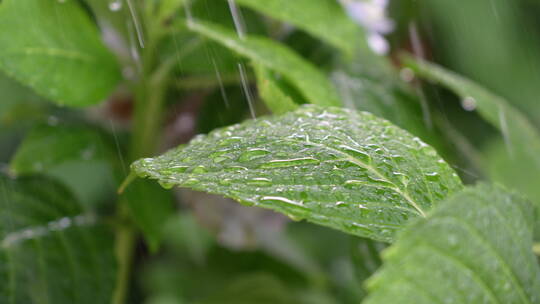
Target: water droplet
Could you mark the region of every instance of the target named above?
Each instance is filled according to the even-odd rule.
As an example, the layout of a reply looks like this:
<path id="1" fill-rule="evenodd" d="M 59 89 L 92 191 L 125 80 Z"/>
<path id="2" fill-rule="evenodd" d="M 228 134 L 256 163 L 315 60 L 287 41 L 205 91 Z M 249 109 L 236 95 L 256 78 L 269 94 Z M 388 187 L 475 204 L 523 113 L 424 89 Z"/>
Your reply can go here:
<path id="1" fill-rule="evenodd" d="M 281 160 L 273 160 L 269 162 L 262 165 L 261 168 L 273 168 L 288 167 L 305 165 L 314 164 L 318 164 L 320 161 L 314 158 L 310 157 L 306 157 L 304 158 L 287 159 Z"/>
<path id="2" fill-rule="evenodd" d="M 114 0 L 110 2 L 109 3 L 109 8 L 110 10 L 115 12 L 120 10 L 122 7 L 122 0 Z"/>
<path id="3" fill-rule="evenodd" d="M 462 107 L 467 111 L 473 111 L 477 108 L 477 104 L 476 99 L 470 96 L 466 96 L 461 102 Z"/>
<path id="4" fill-rule="evenodd" d="M 232 144 L 240 142 L 242 139 L 242 137 L 230 137 L 223 139 L 220 143 L 219 141 L 219 146 L 223 146 L 232 145 Z"/>
<path id="5" fill-rule="evenodd" d="M 352 156 L 357 159 L 361 160 L 362 162 L 367 163 L 369 164 L 371 161 L 371 157 L 367 153 L 351 147 L 344 145 L 340 145 L 338 148 L 342 151 Z"/>
<path id="6" fill-rule="evenodd" d="M 395 186 L 394 184 L 384 179 L 376 177 L 370 176 L 368 176 L 369 182 L 373 184 L 377 184 L 382 186 L 394 188 Z"/>
<path id="7" fill-rule="evenodd" d="M 347 180 L 344 184 L 345 188 L 350 189 L 355 189 L 363 186 L 367 183 L 365 181 L 357 180 Z"/>
<path id="8" fill-rule="evenodd" d="M 266 196 L 261 198 L 261 201 L 277 202 L 284 203 L 297 206 L 302 206 L 303 208 L 303 204 L 300 202 L 299 202 L 285 198 L 286 197 L 272 196 Z"/>
<path id="9" fill-rule="evenodd" d="M 245 162 L 253 160 L 267 155 L 270 153 L 268 150 L 260 149 L 251 149 L 243 153 L 239 156 L 238 161 L 243 162 Z"/>
<path id="10" fill-rule="evenodd" d="M 165 181 L 160 181 L 162 180 L 158 181 L 158 182 L 162 187 L 166 189 L 170 189 L 174 187 L 175 184 L 173 182 Z"/>
<path id="11" fill-rule="evenodd" d="M 225 178 L 227 179 L 223 179 L 219 180 L 218 184 L 219 183 L 221 185 L 226 186 L 231 185 L 232 182 L 231 179 Z"/>
<path id="12" fill-rule="evenodd" d="M 339 201 L 334 204 L 338 207 L 345 207 L 346 205 L 346 203 L 342 201 Z"/>
<path id="13" fill-rule="evenodd" d="M 192 173 L 200 174 L 204 173 L 207 173 L 208 172 L 206 168 L 204 166 L 200 165 L 196 167 L 192 170 Z"/>
<path id="14" fill-rule="evenodd" d="M 426 173 L 425 175 L 427 180 L 432 181 L 438 181 L 440 180 L 440 176 L 438 172 L 433 172 L 431 173 Z"/>
<path id="15" fill-rule="evenodd" d="M 272 184 L 270 179 L 266 178 L 254 178 L 250 180 L 249 179 L 248 184 L 258 186 L 269 186 Z"/>
<path id="16" fill-rule="evenodd" d="M 194 178 L 190 178 L 186 180 L 183 183 L 183 185 L 188 186 L 192 186 L 197 184 L 201 182 L 198 179 Z"/>
<path id="17" fill-rule="evenodd" d="M 164 175 L 168 175 L 182 173 L 186 172 L 189 167 L 188 166 L 184 166 L 176 165 L 178 166 L 173 166 L 166 168 L 160 170 L 160 173 Z"/>
<path id="18" fill-rule="evenodd" d="M 230 159 L 227 157 L 223 156 L 219 156 L 217 157 L 216 157 L 212 159 L 214 163 L 215 162 L 216 163 L 220 163 L 224 161 Z"/>

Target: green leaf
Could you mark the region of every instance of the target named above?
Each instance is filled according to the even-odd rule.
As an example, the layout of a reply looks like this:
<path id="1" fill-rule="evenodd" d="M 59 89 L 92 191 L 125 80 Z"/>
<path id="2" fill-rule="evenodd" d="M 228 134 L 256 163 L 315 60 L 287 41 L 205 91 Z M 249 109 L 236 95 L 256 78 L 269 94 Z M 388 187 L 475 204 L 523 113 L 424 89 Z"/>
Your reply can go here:
<path id="1" fill-rule="evenodd" d="M 4 73 L 0 71 L 0 92 L 2 92 L 2 96 L 0 98 L 0 126 L 6 127 L 22 124 L 20 123 L 26 124 L 42 118 L 45 114 L 49 104 L 42 98 L 38 96 L 28 88 L 24 87 L 14 80 L 7 77 Z"/>
<path id="2" fill-rule="evenodd" d="M 104 133 L 95 128 L 82 125 L 60 124 L 56 126 L 41 125 L 34 128 L 21 144 L 11 162 L 11 171 L 17 175 L 45 174 L 61 180 L 73 190 L 79 199 L 86 206 L 95 207 L 100 199 L 109 198 L 114 191 L 116 186 L 124 174 L 111 139 Z M 161 231 L 166 220 L 173 212 L 173 199 L 170 193 L 152 184 L 141 181 L 136 181 L 124 192 L 124 198 L 129 206 L 135 222 L 142 231 L 151 250 L 157 250 L 161 237 Z"/>
<path id="3" fill-rule="evenodd" d="M 528 171 L 535 176 L 535 179 L 540 180 L 540 133 L 528 119 L 503 98 L 496 95 L 475 83 L 465 78 L 434 64 L 431 64 L 424 61 L 408 59 L 406 64 L 420 76 L 440 84 L 455 92 L 464 100 L 470 104 L 468 106 L 476 109 L 481 116 L 492 125 L 500 130 L 505 141 L 508 154 L 512 162 L 522 162 L 528 165 Z M 504 180 L 505 184 L 521 189 L 522 184 L 515 180 Z M 534 191 L 532 194 L 531 198 L 535 198 Z"/>
<path id="4" fill-rule="evenodd" d="M 331 83 L 321 71 L 284 45 L 264 37 L 248 36 L 241 38 L 234 32 L 224 27 L 204 21 L 187 21 L 188 26 L 192 31 L 196 32 L 225 46 L 263 66 L 269 69 L 280 73 L 297 88 L 310 103 L 326 106 L 337 106 L 341 104 L 339 97 Z"/>
<path id="5" fill-rule="evenodd" d="M 297 109 L 299 105 L 295 103 L 291 95 L 287 93 L 285 86 L 286 85 L 282 80 L 277 78 L 271 71 L 260 65 L 254 63 L 253 66 L 257 79 L 257 84 L 258 92 L 260 97 L 274 114 L 282 114 Z"/>
<path id="6" fill-rule="evenodd" d="M 120 180 L 120 167 L 112 140 L 104 133 L 93 127 L 88 126 L 59 123 L 58 125 L 39 125 L 33 128 L 24 139 L 10 163 L 10 168 L 13 173 L 20 176 L 26 175 L 41 174 L 54 177 L 69 186 L 76 195 L 81 203 L 89 207 L 94 207 L 110 196 L 114 191 L 115 179 Z"/>
<path id="7" fill-rule="evenodd" d="M 136 180 L 123 192 L 123 197 L 129 205 L 133 219 L 137 225 L 142 231 L 151 251 L 155 253 L 159 248 L 162 239 L 164 226 L 169 218 L 174 212 L 173 206 L 174 200 L 172 193 L 163 189 L 157 185 L 144 180 Z"/>
<path id="8" fill-rule="evenodd" d="M 71 193 L 57 183 L 47 179 L 36 178 L 13 180 L 0 175 L 0 282 L 0 302 L 6 303 L 109 303 L 114 283 L 115 266 L 111 234 L 99 224 L 93 214 L 86 214 Z"/>
<path id="9" fill-rule="evenodd" d="M 499 187 L 481 184 L 467 189 L 455 195 L 439 206 L 425 219 L 420 219 L 408 227 L 399 235 L 396 243 L 383 254 L 384 266 L 368 283 L 371 294 L 366 303 L 538 303 L 540 299 L 540 268 L 532 251 L 532 226 L 534 219 L 531 211 L 532 205 L 518 196 L 507 192 Z"/>
<path id="10" fill-rule="evenodd" d="M 156 179 L 167 188 L 177 185 L 232 198 L 242 203 L 270 209 L 286 214 L 295 219 L 302 219 L 357 235 L 390 242 L 395 232 L 410 218 L 425 214 L 433 205 L 461 187 L 460 180 L 450 167 L 441 159 L 433 149 L 408 133 L 369 113 L 308 105 L 283 116 L 257 119 L 199 136 L 186 146 L 175 149 L 159 157 L 139 160 L 131 166 L 139 175 Z"/>
<path id="11" fill-rule="evenodd" d="M 36 126 L 27 136 L 20 146 L 16 154 L 11 162 L 11 170 L 18 175 L 23 175 L 40 173 L 48 170 L 63 163 L 71 161 L 75 162 L 88 161 L 95 159 L 109 159 L 115 156 L 111 144 L 106 136 L 94 128 L 80 125 L 75 125 L 62 124 L 58 125 L 44 125 Z"/>
<path id="12" fill-rule="evenodd" d="M 298 299 L 294 295 L 285 285 L 276 278 L 266 273 L 247 275 L 234 279 L 212 295 L 201 301 L 195 302 L 198 304 L 250 304 L 254 303 L 281 304 L 289 304 L 298 303 Z"/>
<path id="13" fill-rule="evenodd" d="M 313 5 L 313 0 L 268 0 L 264 1 L 256 0 L 235 0 L 238 4 L 261 12 L 281 21 L 287 22 L 340 49 L 348 55 L 353 55 L 361 45 L 367 48 L 367 44 L 362 40 L 365 36 L 360 26 L 354 23 L 344 12 L 341 6 L 334 0 L 319 0 L 316 5 Z"/>
<path id="14" fill-rule="evenodd" d="M 0 68 L 10 76 L 33 89 L 40 94 L 61 105 L 78 106 L 86 106 L 98 103 L 105 98 L 118 82 L 120 74 L 115 58 L 104 46 L 95 27 L 76 1 L 72 0 L 59 1 L 55 0 L 3 0 L 0 5 L 0 46 Z"/>

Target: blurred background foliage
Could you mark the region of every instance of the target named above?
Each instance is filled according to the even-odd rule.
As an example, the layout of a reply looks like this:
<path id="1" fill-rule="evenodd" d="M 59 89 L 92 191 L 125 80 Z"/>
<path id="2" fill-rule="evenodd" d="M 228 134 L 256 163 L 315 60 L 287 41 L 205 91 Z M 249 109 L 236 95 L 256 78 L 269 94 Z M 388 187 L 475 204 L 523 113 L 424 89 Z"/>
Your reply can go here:
<path id="1" fill-rule="evenodd" d="M 411 79 L 410 71 L 401 67 L 399 53 L 409 52 L 459 72 L 504 97 L 540 128 L 540 107 L 536 99 L 540 96 L 540 4 L 532 0 L 390 1 L 388 15 L 395 24 L 394 30 L 386 35 L 391 47 L 387 60 L 364 50 L 346 57 L 331 44 L 322 42 L 298 27 L 262 14 L 248 5 L 239 7 L 247 34 L 269 37 L 286 45 L 330 76 L 346 106 L 372 112 L 388 119 L 434 145 L 468 183 L 483 179 L 492 179 L 518 189 L 535 200 L 540 196 L 536 171 L 531 174 L 527 163 L 512 159 L 500 133 L 487 123 L 450 91 Z M 5 75 L 0 73 L 0 168 L 7 176 L 43 174 L 66 185 L 83 207 L 106 215 L 112 212 L 117 185 L 127 173 L 130 157 L 127 150 L 134 101 L 137 93 L 138 71 L 172 64 L 165 91 L 165 125 L 159 143 L 159 152 L 188 141 L 195 135 L 248 119 L 251 111 L 259 117 L 270 112 L 257 95 L 256 76 L 249 60 L 221 45 L 187 29 L 178 19 L 184 19 L 183 1 L 165 0 L 148 28 L 158 39 L 148 41 L 145 49 L 155 51 L 148 61 L 135 52 L 137 38 L 130 11 L 123 0 L 79 0 L 80 4 L 99 27 L 104 40 L 120 61 L 123 81 L 101 105 L 80 109 L 57 106 Z M 142 183 L 126 193 L 138 207 L 132 218 L 140 225 L 147 242 L 138 242 L 129 303 L 167 304 L 194 303 L 358 303 L 366 294 L 359 285 L 380 266 L 379 253 L 386 245 L 301 222 L 295 222 L 273 213 L 238 205 L 226 199 L 184 190 L 165 191 Z M 190 4 L 192 17 L 213 22 L 235 31 L 235 26 L 227 1 L 193 0 Z M 298 96 L 290 84 L 282 83 L 286 91 Z M 255 104 L 249 105 L 245 94 L 255 95 Z M 241 77 L 246 77 L 247 89 L 242 86 Z M 240 75 L 239 68 L 245 69 L 245 75 Z"/>

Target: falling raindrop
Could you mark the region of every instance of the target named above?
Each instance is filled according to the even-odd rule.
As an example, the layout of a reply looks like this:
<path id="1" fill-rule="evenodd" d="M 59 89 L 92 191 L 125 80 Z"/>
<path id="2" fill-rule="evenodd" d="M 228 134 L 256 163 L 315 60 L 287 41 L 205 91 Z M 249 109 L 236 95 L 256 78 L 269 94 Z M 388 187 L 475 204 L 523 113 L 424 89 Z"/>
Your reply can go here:
<path id="1" fill-rule="evenodd" d="M 250 90 L 248 81 L 244 65 L 242 63 L 238 63 L 238 68 L 240 73 L 243 91 L 247 100 L 251 116 L 255 120 L 256 116 L 253 104 L 253 96 Z"/>
<path id="2" fill-rule="evenodd" d="M 132 3 L 132 0 L 126 0 L 128 5 L 128 7 L 130 12 L 137 36 L 140 47 L 143 48 L 145 47 L 144 39 L 142 31 L 142 27 L 137 14 Z"/>
<path id="3" fill-rule="evenodd" d="M 246 33 L 246 27 L 242 16 L 240 11 L 237 6 L 235 1 L 233 0 L 228 0 L 228 3 L 230 11 L 232 16 L 236 31 L 240 39 L 245 39 Z"/>

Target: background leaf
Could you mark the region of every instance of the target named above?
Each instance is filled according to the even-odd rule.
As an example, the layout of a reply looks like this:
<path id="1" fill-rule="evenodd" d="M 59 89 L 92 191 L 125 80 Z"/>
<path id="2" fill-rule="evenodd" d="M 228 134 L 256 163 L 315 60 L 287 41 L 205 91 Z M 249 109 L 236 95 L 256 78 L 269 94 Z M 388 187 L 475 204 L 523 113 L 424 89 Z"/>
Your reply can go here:
<path id="1" fill-rule="evenodd" d="M 260 65 L 253 63 L 253 67 L 257 78 L 257 84 L 258 92 L 260 97 L 274 114 L 282 114 L 294 110 L 300 105 L 295 102 L 291 94 L 289 94 L 286 85 L 282 79 L 278 79 L 270 70 Z"/>
<path id="2" fill-rule="evenodd" d="M 216 24 L 202 21 L 188 21 L 188 26 L 191 30 L 220 43 L 240 54 L 267 68 L 280 73 L 295 86 L 310 103 L 329 106 L 336 106 L 341 104 L 340 99 L 330 81 L 317 68 L 283 45 L 263 37 L 248 36 L 242 39 L 234 32 Z"/>
<path id="3" fill-rule="evenodd" d="M 493 162 L 481 164 L 486 168 L 490 168 L 491 176 L 507 185 L 520 190 L 529 195 L 531 199 L 540 204 L 535 191 L 520 179 L 515 177 L 527 172 L 526 179 L 540 180 L 540 133 L 528 119 L 503 98 L 494 94 L 477 84 L 463 77 L 434 64 L 423 61 L 409 59 L 406 64 L 420 76 L 440 84 L 455 92 L 471 107 L 477 110 L 482 117 L 501 132 L 505 143 L 506 153 L 499 153 Z M 517 162 L 527 164 L 528 170 L 522 171 Z M 506 164 L 511 163 L 516 164 L 512 166 L 505 165 L 495 168 L 496 163 Z"/>
<path id="4" fill-rule="evenodd" d="M 112 248 L 112 235 L 96 221 L 95 215 L 86 213 L 70 192 L 57 183 L 44 178 L 27 178 L 15 180 L 0 175 L 0 280 L 4 283 L 0 285 L 0 301 L 4 303 L 109 303 L 114 284 L 115 263 Z"/>
<path id="5" fill-rule="evenodd" d="M 117 155 L 111 138 L 104 132 L 92 126 L 57 122 L 56 125 L 37 125 L 30 131 L 19 146 L 10 163 L 10 168 L 13 173 L 20 176 L 25 176 L 37 174 L 43 174 L 57 178 L 72 189 L 81 203 L 88 207 L 94 207 L 102 202 L 114 192 L 114 186 L 122 173 Z"/>
<path id="6" fill-rule="evenodd" d="M 10 76 L 31 87 L 37 92 L 60 105 L 79 106 L 86 106 L 98 103 L 107 96 L 117 83 L 120 75 L 116 61 L 113 55 L 105 48 L 100 39 L 98 31 L 76 1 L 72 0 L 59 1 L 55 0 L 4 0 L 0 5 L 0 46 L 0 68 Z"/>
<path id="7" fill-rule="evenodd" d="M 430 146 L 391 124 L 368 113 L 312 106 L 304 106 L 298 110 L 280 117 L 258 119 L 211 132 L 208 136 L 199 136 L 188 145 L 171 151 L 159 157 L 139 160 L 131 166 L 139 175 L 156 179 L 165 187 L 177 185 L 232 198 L 246 204 L 267 208 L 286 214 L 295 219 L 303 219 L 358 235 L 391 242 L 395 232 L 410 218 L 425 214 L 433 205 L 461 187 L 458 177 Z"/>
<path id="8" fill-rule="evenodd" d="M 490 186 L 481 184 L 463 191 L 450 198 L 438 207 L 425 219 L 420 219 L 410 226 L 399 235 L 397 242 L 384 253 L 384 265 L 381 271 L 371 278 L 368 285 L 371 295 L 365 303 L 435 303 L 439 302 L 458 303 L 537 303 L 540 298 L 540 268 L 532 251 L 532 226 L 535 219 L 531 211 L 532 205 L 518 196 L 507 192 L 499 187 Z"/>
<path id="9" fill-rule="evenodd" d="M 163 228 L 167 220 L 173 213 L 174 199 L 173 195 L 170 191 L 166 191 L 157 185 L 145 180 L 136 180 L 127 188 L 123 194 L 123 199 L 125 199 L 130 208 L 133 219 L 142 231 L 148 243 L 150 249 L 153 253 L 157 251 L 162 238 Z"/>
<path id="10" fill-rule="evenodd" d="M 367 48 L 367 44 L 363 40 L 364 34 L 360 26 L 349 19 L 337 1 L 331 0 L 319 0 L 315 6 L 311 0 L 297 0 L 293 1 L 285 0 L 269 0 L 265 1 L 251 0 L 236 0 L 239 5 L 248 7 L 279 20 L 289 23 L 334 46 L 340 49 L 350 56 L 361 46 Z"/>

